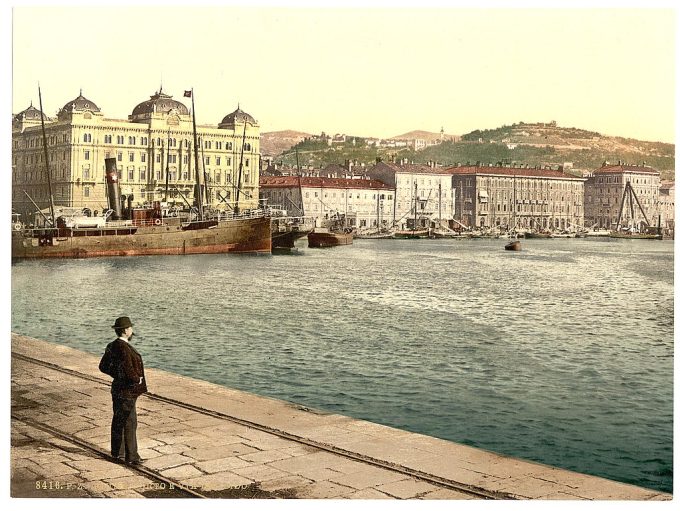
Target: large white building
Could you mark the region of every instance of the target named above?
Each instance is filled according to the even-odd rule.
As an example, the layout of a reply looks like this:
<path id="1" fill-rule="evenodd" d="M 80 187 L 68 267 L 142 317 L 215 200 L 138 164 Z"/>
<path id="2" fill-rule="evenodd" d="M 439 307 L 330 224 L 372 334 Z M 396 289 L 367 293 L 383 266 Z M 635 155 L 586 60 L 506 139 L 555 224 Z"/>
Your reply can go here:
<path id="1" fill-rule="evenodd" d="M 433 224 L 441 223 L 447 226 L 451 226 L 455 213 L 455 198 L 456 190 L 452 184 L 451 172 L 435 165 L 378 162 L 374 166 L 367 170 L 367 175 L 373 179 L 380 180 L 395 190 L 396 198 L 392 215 L 392 224 L 401 229 L 419 227 L 429 227 Z"/>
<path id="2" fill-rule="evenodd" d="M 316 225 L 321 226 L 324 220 L 330 219 L 338 215 L 344 215 L 349 227 L 363 228 L 390 227 L 393 213 L 394 189 L 379 181 L 368 179 L 356 179 L 317 177 L 276 176 L 263 176 L 260 180 L 260 198 L 266 200 L 269 206 L 285 209 L 289 215 L 312 217 L 316 219 Z"/>
<path id="3" fill-rule="evenodd" d="M 12 205 L 15 212 L 32 215 L 36 209 L 27 196 L 31 197 L 41 209 L 48 206 L 49 200 L 41 124 L 41 114 L 45 122 L 47 153 L 55 205 L 101 211 L 107 208 L 104 159 L 110 157 L 116 158 L 122 194 L 134 197 L 132 205 L 166 200 L 166 176 L 168 201 L 181 205 L 193 204 L 197 177 L 208 182 L 207 203 L 225 209 L 234 208 L 240 174 L 239 209 L 257 207 L 259 175 L 259 125 L 254 118 L 239 108 L 224 117 L 218 125 L 197 125 L 199 152 L 199 172 L 196 176 L 192 119 L 188 107 L 161 90 L 134 107 L 127 120 L 107 118 L 96 104 L 81 93 L 62 107 L 54 119 L 48 117 L 32 106 L 14 116 L 12 127 Z"/>

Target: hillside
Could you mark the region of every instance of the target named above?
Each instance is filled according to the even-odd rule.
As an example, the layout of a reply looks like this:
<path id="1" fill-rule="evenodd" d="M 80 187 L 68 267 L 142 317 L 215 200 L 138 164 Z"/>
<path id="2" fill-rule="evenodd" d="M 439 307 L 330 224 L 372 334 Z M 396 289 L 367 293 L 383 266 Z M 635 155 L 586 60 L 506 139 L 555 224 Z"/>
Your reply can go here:
<path id="1" fill-rule="evenodd" d="M 390 138 L 393 140 L 405 140 L 420 139 L 428 141 L 436 141 L 440 139 L 440 137 L 446 140 L 456 140 L 460 138 L 458 135 L 444 134 L 432 132 L 421 130 L 415 130 L 396 136 Z"/>
<path id="2" fill-rule="evenodd" d="M 266 155 L 277 156 L 286 151 L 311 135 L 307 133 L 291 130 L 286 130 L 282 131 L 261 133 L 260 146 L 261 154 Z"/>
<path id="3" fill-rule="evenodd" d="M 642 141 L 623 137 L 607 136 L 583 129 L 558 127 L 555 123 L 520 123 L 488 130 L 476 130 L 464 135 L 456 142 L 449 140 L 422 150 L 387 148 L 368 146 L 363 139 L 356 139 L 353 144 L 347 143 L 328 146 L 312 140 L 298 141 L 297 146 L 301 164 L 320 167 L 333 163 L 343 163 L 347 159 L 370 165 L 379 157 L 385 160 L 405 158 L 416 163 L 435 161 L 444 165 L 459 163 L 512 163 L 534 165 L 565 165 L 573 168 L 576 172 L 597 169 L 604 161 L 637 164 L 645 163 L 660 171 L 663 179 L 674 179 L 675 159 L 675 145 L 666 143 Z M 294 163 L 293 147 L 279 156 L 278 160 L 290 164 Z M 424 138 L 411 135 L 429 132 L 413 131 L 394 138 Z"/>

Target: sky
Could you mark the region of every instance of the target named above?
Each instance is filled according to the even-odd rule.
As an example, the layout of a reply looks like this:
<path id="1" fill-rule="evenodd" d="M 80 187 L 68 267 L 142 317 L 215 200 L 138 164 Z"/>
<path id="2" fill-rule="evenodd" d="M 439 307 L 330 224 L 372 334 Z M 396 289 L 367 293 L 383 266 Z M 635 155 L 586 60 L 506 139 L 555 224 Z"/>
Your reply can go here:
<path id="1" fill-rule="evenodd" d="M 262 132 L 293 129 L 315 134 L 320 132 L 387 137 L 418 129 L 457 135 L 519 122 L 556 121 L 560 126 L 575 127 L 646 140 L 674 142 L 675 84 L 675 16 L 670 9 L 617 8 L 584 9 L 397 7 L 345 8 L 205 6 L 129 7 L 52 7 L 16 6 L 13 11 L 12 58 L 13 114 L 38 103 L 37 86 L 40 82 L 46 114 L 52 115 L 82 89 L 84 96 L 96 103 L 107 117 L 126 119 L 134 107 L 160 89 L 181 100 L 183 90 L 194 87 L 198 123 L 216 124 L 239 105 L 259 121 Z"/>

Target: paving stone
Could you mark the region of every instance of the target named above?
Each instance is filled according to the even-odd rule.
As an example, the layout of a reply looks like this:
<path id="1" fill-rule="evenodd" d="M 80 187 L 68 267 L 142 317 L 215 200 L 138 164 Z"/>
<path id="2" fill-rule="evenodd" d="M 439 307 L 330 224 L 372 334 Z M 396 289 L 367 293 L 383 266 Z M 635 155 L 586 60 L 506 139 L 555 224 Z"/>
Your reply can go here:
<path id="1" fill-rule="evenodd" d="M 203 475 L 205 474 L 193 466 L 188 464 L 177 467 L 161 471 L 161 474 L 166 477 L 179 481 Z"/>
<path id="2" fill-rule="evenodd" d="M 230 469 L 231 472 L 246 477 L 255 481 L 264 481 L 274 479 L 279 479 L 290 474 L 266 465 L 256 465 L 251 467 L 234 468 Z"/>
<path id="3" fill-rule="evenodd" d="M 152 470 L 157 470 L 170 468 L 194 462 L 193 458 L 178 454 L 170 454 L 161 456 L 147 460 L 144 464 L 144 466 Z"/>
<path id="4" fill-rule="evenodd" d="M 296 492 L 300 489 L 314 482 L 302 477 L 293 475 L 265 481 L 261 482 L 260 488 L 265 491 L 288 490 L 295 490 Z"/>
<path id="5" fill-rule="evenodd" d="M 472 495 L 457 491 L 446 488 L 441 488 L 434 491 L 428 493 L 420 497 L 420 499 L 427 500 L 476 500 L 476 498 Z"/>
<path id="6" fill-rule="evenodd" d="M 60 462 L 55 463 L 51 463 L 45 464 L 41 466 L 45 474 L 49 474 L 50 476 L 59 477 L 70 474 L 74 474 L 79 473 L 79 470 Z"/>
<path id="7" fill-rule="evenodd" d="M 113 487 L 109 484 L 103 481 L 97 480 L 99 481 L 94 481 L 81 483 L 81 487 L 89 493 L 95 496 L 102 495 L 113 490 Z"/>
<path id="8" fill-rule="evenodd" d="M 154 482 L 152 480 L 146 477 L 137 475 L 125 477 L 104 480 L 104 482 L 111 485 L 114 489 L 119 490 L 132 490 L 145 487 L 152 484 Z"/>
<path id="9" fill-rule="evenodd" d="M 327 481 L 321 481 L 312 483 L 301 488 L 298 495 L 300 498 L 321 499 L 331 499 L 336 498 L 355 492 L 355 489 Z"/>
<path id="10" fill-rule="evenodd" d="M 204 461 L 194 463 L 195 466 L 201 470 L 209 474 L 231 470 L 237 468 L 252 466 L 252 463 L 235 456 L 230 457 Z"/>
<path id="11" fill-rule="evenodd" d="M 253 480 L 228 472 L 220 472 L 214 474 L 199 476 L 201 477 L 192 478 L 182 481 L 182 484 L 198 487 L 199 491 L 211 491 L 222 490 L 230 488 L 234 488 L 239 486 L 252 484 Z"/>
<path id="12" fill-rule="evenodd" d="M 376 489 L 379 491 L 400 499 L 412 499 L 438 489 L 437 487 L 426 482 L 413 479 L 407 479 L 402 481 L 398 481 L 377 486 Z"/>
<path id="13" fill-rule="evenodd" d="M 82 472 L 87 472 L 102 471 L 112 469 L 119 467 L 113 460 L 109 460 L 98 458 L 99 459 L 76 460 L 67 460 L 68 465 Z"/>
<path id="14" fill-rule="evenodd" d="M 291 455 L 281 452 L 277 450 L 269 450 L 267 451 L 263 451 L 255 452 L 250 454 L 240 455 L 242 459 L 256 463 L 267 463 L 284 459 L 290 458 Z"/>
<path id="15" fill-rule="evenodd" d="M 372 488 L 361 490 L 341 496 L 344 498 L 351 499 L 371 500 L 380 499 L 393 499 L 394 497 Z"/>
<path id="16" fill-rule="evenodd" d="M 104 493 L 106 497 L 111 498 L 144 498 L 143 495 L 133 490 L 117 490 L 113 491 Z"/>
<path id="17" fill-rule="evenodd" d="M 223 445 L 212 447 L 205 447 L 198 449 L 193 449 L 185 454 L 198 461 L 204 461 L 243 455 L 258 452 L 256 448 L 240 443 L 235 443 L 233 444 Z"/>
<path id="18" fill-rule="evenodd" d="M 329 481 L 339 484 L 357 489 L 363 489 L 406 479 L 408 478 L 403 474 L 384 469 L 367 466 L 361 471 L 349 474 L 343 474 L 330 478 Z"/>
<path id="19" fill-rule="evenodd" d="M 182 444 L 173 444 L 171 445 L 161 445 L 154 447 L 154 451 L 164 454 L 180 454 L 191 449 L 188 445 Z M 141 455 L 141 453 L 140 456 L 145 457 Z"/>

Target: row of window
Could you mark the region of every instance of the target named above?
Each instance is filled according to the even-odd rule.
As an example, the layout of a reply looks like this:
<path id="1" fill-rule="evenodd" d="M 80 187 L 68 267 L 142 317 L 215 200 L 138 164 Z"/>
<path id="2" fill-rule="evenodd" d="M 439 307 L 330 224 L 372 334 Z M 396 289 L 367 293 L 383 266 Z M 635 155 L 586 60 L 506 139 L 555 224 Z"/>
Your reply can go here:
<path id="1" fill-rule="evenodd" d="M 167 146 L 170 147 L 178 147 L 178 139 L 171 137 L 164 139 L 159 136 L 156 140 L 156 146 L 161 147 Z M 215 150 L 233 150 L 233 142 L 214 141 Z M 125 137 L 121 135 L 116 135 L 116 145 L 125 145 Z M 211 150 L 213 147 L 213 141 L 206 139 L 203 143 L 203 148 Z M 137 136 L 128 136 L 127 145 L 137 145 Z M 148 146 L 148 137 L 142 135 L 139 139 L 139 145 L 144 146 Z M 109 134 L 104 136 L 104 144 L 113 144 L 113 135 Z M 89 132 L 83 135 L 83 142 L 87 143 L 92 141 L 92 136 Z M 244 151 L 252 151 L 252 145 L 247 141 L 244 145 Z M 184 147 L 188 149 L 192 143 L 189 139 L 183 139 Z M 180 144 L 182 144 L 182 140 L 179 140 Z"/>

